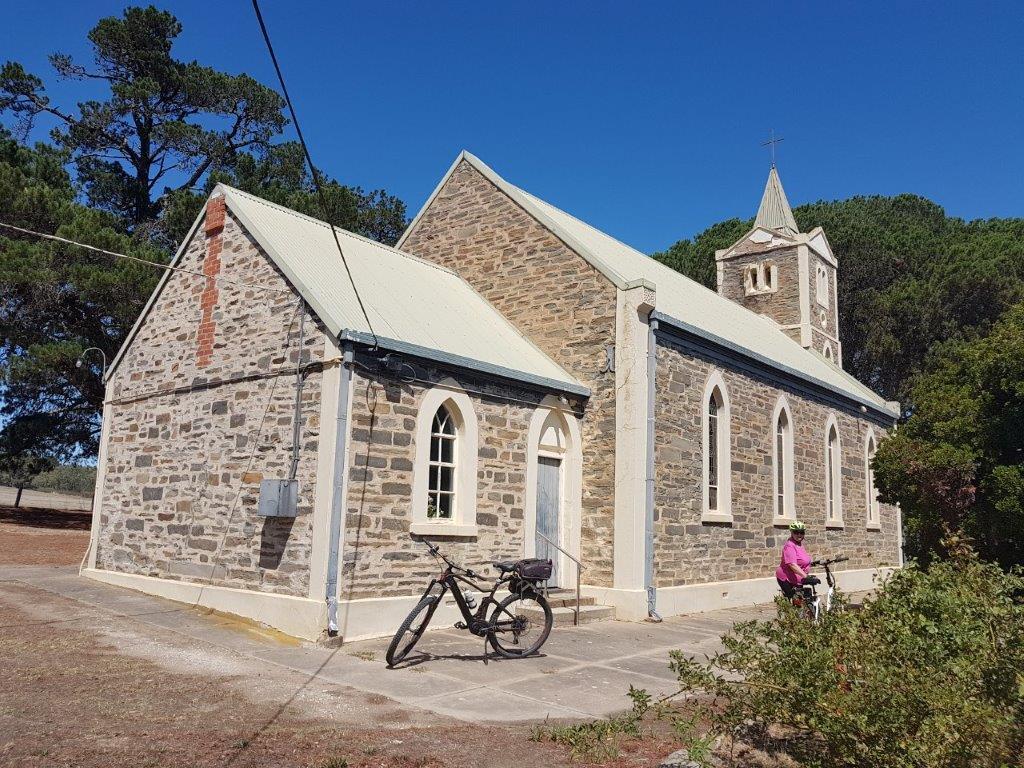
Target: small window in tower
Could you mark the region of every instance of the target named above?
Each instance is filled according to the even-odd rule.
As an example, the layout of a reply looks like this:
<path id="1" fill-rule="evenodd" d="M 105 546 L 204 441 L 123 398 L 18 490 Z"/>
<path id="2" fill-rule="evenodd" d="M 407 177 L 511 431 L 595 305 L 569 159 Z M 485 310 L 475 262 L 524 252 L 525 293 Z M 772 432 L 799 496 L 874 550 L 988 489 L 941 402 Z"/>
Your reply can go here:
<path id="1" fill-rule="evenodd" d="M 828 273 L 824 265 L 818 263 L 816 273 L 816 297 L 817 303 L 827 308 L 829 304 Z"/>
<path id="2" fill-rule="evenodd" d="M 746 265 L 743 269 L 743 276 L 745 295 L 749 295 L 772 292 L 778 289 L 776 283 L 777 277 L 776 266 L 771 262 L 761 262 L 754 264 Z"/>

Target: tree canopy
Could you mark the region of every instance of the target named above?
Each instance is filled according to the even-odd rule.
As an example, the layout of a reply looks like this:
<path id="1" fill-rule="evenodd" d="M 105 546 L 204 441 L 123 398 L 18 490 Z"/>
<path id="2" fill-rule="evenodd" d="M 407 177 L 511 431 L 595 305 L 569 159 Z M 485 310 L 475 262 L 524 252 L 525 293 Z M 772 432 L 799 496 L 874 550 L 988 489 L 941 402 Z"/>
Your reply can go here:
<path id="1" fill-rule="evenodd" d="M 102 18 L 89 33 L 96 65 L 87 68 L 61 52 L 49 57 L 58 76 L 98 84 L 107 91 L 104 98 L 82 101 L 73 108 L 52 103 L 42 80 L 14 61 L 0 66 L 0 112 L 13 120 L 17 133 L 0 126 L 0 221 L 158 262 L 166 262 L 200 210 L 206 195 L 221 181 L 383 242 L 394 243 L 407 222 L 404 202 L 382 190 L 366 192 L 321 174 L 328 211 L 321 210 L 299 145 L 278 140 L 286 124 L 279 94 L 244 74 L 232 75 L 173 57 L 173 43 L 183 30 L 175 16 L 152 7 L 129 8 L 118 17 Z M 0 229 L 0 453 L 74 460 L 95 454 L 103 398 L 102 357 L 93 351 L 77 366 L 84 350 L 95 346 L 111 361 L 160 277 L 159 269 Z M 43 117 L 55 123 L 48 143 L 27 143 L 33 124 Z"/>
<path id="2" fill-rule="evenodd" d="M 876 480 L 882 500 L 902 505 L 908 552 L 926 559 L 940 550 L 939 544 L 946 529 L 966 531 L 983 555 L 1007 565 L 1021 562 L 1024 549 L 1024 329 L 1024 303 L 1012 307 L 985 335 L 970 341 L 948 342 L 936 349 L 925 372 L 917 378 L 910 393 L 914 411 L 898 431 L 880 444 L 875 460 Z"/>

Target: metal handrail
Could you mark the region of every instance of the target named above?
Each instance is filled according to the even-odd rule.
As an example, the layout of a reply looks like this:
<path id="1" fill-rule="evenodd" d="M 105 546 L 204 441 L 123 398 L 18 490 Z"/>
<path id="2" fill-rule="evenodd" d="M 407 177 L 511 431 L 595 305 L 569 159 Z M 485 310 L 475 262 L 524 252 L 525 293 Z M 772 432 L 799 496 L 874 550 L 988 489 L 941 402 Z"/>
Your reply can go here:
<path id="1" fill-rule="evenodd" d="M 536 535 L 540 537 L 545 541 L 574 562 L 576 566 L 576 606 L 574 614 L 574 626 L 578 626 L 579 622 L 580 608 L 580 595 L 581 571 L 585 568 L 579 560 L 539 531 L 535 531 Z"/>

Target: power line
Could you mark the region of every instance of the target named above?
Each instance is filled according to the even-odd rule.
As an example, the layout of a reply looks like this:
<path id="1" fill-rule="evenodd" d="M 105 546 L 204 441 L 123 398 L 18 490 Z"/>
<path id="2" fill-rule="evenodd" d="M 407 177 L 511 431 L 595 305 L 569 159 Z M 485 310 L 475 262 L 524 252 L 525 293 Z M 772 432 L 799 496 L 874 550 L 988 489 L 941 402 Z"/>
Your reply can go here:
<path id="1" fill-rule="evenodd" d="M 330 227 L 336 246 L 359 306 L 365 319 L 370 333 L 373 338 L 373 348 L 378 349 L 378 339 L 359 293 L 339 240 L 336 227 L 328 220 L 328 210 L 317 170 L 312 160 L 310 152 L 303 136 L 296 112 L 291 100 L 257 0 L 251 0 L 265 42 L 274 67 L 301 146 L 309 167 L 321 210 L 321 214 Z"/>
<path id="2" fill-rule="evenodd" d="M 194 275 L 205 279 L 258 289 L 284 293 L 293 293 L 292 289 L 247 282 L 218 276 L 211 276 L 202 272 L 168 264 L 164 264 L 121 253 L 110 251 L 87 244 L 54 235 L 43 233 L 9 224 L 0 221 L 1 227 L 47 240 L 59 242 L 109 256 L 123 259 L 157 268 L 166 271 L 171 271 Z"/>

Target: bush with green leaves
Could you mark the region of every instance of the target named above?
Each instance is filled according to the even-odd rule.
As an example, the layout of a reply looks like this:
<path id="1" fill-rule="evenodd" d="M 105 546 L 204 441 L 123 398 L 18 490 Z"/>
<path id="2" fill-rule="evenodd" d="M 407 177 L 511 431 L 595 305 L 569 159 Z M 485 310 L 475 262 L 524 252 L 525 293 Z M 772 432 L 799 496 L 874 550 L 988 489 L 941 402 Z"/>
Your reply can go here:
<path id="1" fill-rule="evenodd" d="M 92 495 L 96 479 L 96 468 L 88 466 L 62 465 L 36 475 L 33 479 L 32 485 L 35 489 L 85 496 Z"/>
<path id="2" fill-rule="evenodd" d="M 713 732 L 798 761 L 803 766 L 876 768 L 956 768 L 1024 765 L 1024 578 L 981 560 L 964 544 L 946 545 L 953 555 L 925 569 L 912 565 L 895 573 L 860 610 L 831 613 L 819 624 L 811 624 L 781 600 L 776 620 L 741 623 L 722 639 L 726 650 L 702 662 L 675 651 L 670 662 L 679 679 L 681 694 L 698 694 Z"/>

